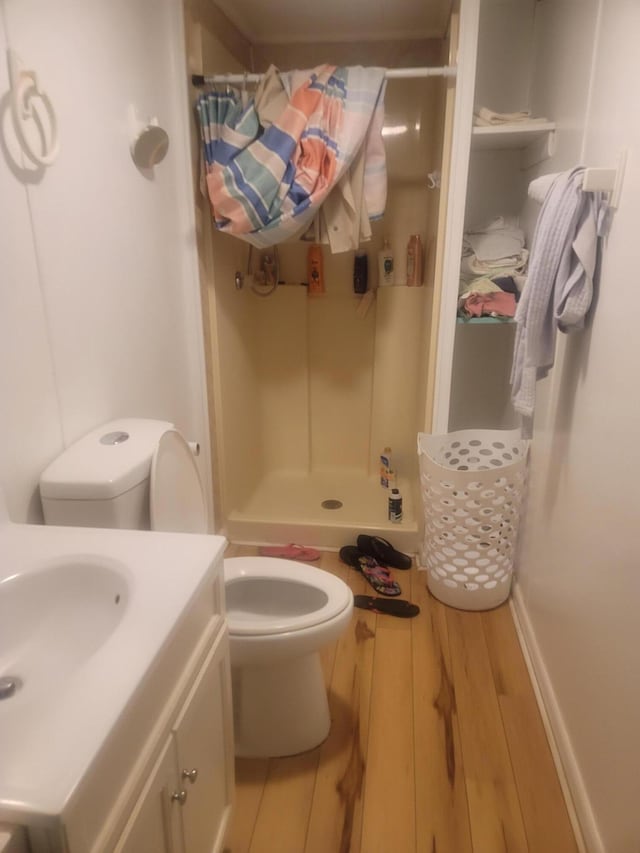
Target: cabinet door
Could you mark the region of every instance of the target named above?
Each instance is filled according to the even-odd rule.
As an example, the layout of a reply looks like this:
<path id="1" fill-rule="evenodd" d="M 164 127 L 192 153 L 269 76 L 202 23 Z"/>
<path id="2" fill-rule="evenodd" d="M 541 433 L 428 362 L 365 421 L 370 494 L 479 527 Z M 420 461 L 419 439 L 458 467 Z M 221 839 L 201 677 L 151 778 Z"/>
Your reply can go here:
<path id="1" fill-rule="evenodd" d="M 223 630 L 211 650 L 189 694 L 175 725 L 174 732 L 176 740 L 180 785 L 188 794 L 181 806 L 183 825 L 184 849 L 190 853 L 213 853 L 222 849 L 223 837 L 230 810 L 233 788 L 233 741 L 228 641 L 226 630 Z"/>
<path id="2" fill-rule="evenodd" d="M 175 741 L 171 737 L 167 742 L 140 796 L 125 828 L 115 848 L 113 853 L 185 853 L 181 841 L 182 832 L 180 802 L 170 797 L 180 791 L 176 769 Z"/>

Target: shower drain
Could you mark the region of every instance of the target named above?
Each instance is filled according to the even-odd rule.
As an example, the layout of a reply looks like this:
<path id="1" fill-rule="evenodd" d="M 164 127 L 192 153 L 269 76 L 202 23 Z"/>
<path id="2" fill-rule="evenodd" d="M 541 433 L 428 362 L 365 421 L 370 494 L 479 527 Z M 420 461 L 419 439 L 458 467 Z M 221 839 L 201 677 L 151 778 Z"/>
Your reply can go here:
<path id="1" fill-rule="evenodd" d="M 324 509 L 333 510 L 341 508 L 343 505 L 342 501 L 335 499 L 328 499 L 321 502 L 321 507 Z"/>
<path id="2" fill-rule="evenodd" d="M 10 698 L 22 684 L 21 680 L 16 676 L 4 676 L 0 678 L 0 700 Z"/>

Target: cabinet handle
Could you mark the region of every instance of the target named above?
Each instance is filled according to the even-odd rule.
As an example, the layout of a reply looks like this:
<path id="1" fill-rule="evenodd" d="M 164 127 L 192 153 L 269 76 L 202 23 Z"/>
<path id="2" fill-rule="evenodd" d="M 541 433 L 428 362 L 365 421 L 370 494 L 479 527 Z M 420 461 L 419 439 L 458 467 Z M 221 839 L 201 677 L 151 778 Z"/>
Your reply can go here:
<path id="1" fill-rule="evenodd" d="M 191 784 L 196 782 L 198 776 L 198 772 L 197 768 L 194 768 L 190 770 L 184 769 L 182 771 L 182 779 L 188 779 Z"/>
<path id="2" fill-rule="evenodd" d="M 171 795 L 171 800 L 179 802 L 182 806 L 186 802 L 188 794 L 186 790 L 181 790 L 179 791 L 174 791 Z"/>

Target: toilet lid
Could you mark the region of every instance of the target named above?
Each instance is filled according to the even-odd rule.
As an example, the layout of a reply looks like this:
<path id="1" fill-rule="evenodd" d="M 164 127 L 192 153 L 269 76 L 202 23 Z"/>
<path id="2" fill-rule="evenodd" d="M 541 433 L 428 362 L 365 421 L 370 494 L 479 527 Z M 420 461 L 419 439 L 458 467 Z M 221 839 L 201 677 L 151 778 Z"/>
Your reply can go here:
<path id="1" fill-rule="evenodd" d="M 207 517 L 205 501 L 199 475 L 191 449 L 180 433 L 174 430 L 168 430 L 161 436 L 152 460 L 150 479 L 150 509 L 151 529 L 158 531 L 195 533 L 207 533 Z"/>

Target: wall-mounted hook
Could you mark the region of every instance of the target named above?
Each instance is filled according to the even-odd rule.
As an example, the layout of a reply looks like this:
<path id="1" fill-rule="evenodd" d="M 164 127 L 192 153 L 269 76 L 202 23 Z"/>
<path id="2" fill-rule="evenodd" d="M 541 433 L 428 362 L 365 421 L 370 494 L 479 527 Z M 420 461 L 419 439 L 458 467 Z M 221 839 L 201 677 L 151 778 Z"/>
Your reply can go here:
<path id="1" fill-rule="evenodd" d="M 435 170 L 427 174 L 427 185 L 429 189 L 439 189 L 441 185 L 441 173 L 439 170 Z"/>
<path id="2" fill-rule="evenodd" d="M 627 158 L 627 150 L 623 149 L 618 155 L 616 167 L 612 169 L 606 168 L 586 168 L 583 180 L 582 188 L 584 191 L 609 193 L 608 208 L 616 210 L 619 204 Z"/>
<path id="3" fill-rule="evenodd" d="M 130 152 L 135 165 L 142 170 L 149 170 L 162 161 L 166 155 L 169 147 L 169 137 L 165 130 L 160 127 L 157 117 L 140 118 L 134 105 L 129 105 L 128 119 L 131 139 Z"/>
<path id="4" fill-rule="evenodd" d="M 51 100 L 41 87 L 36 72 L 23 68 L 20 59 L 14 51 L 8 49 L 7 54 L 10 88 L 11 111 L 15 133 L 24 154 L 37 166 L 50 166 L 58 156 L 60 148 L 58 134 L 57 118 Z M 29 126 L 36 128 L 40 139 L 40 150 L 35 149 L 29 137 L 34 132 L 26 130 Z"/>

